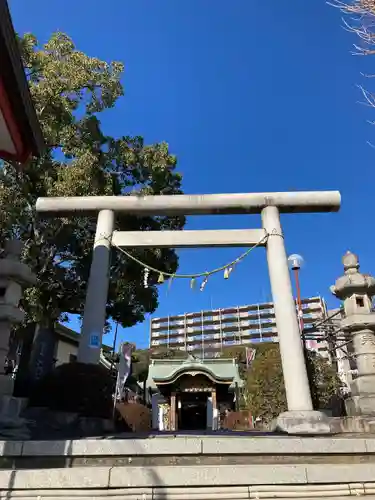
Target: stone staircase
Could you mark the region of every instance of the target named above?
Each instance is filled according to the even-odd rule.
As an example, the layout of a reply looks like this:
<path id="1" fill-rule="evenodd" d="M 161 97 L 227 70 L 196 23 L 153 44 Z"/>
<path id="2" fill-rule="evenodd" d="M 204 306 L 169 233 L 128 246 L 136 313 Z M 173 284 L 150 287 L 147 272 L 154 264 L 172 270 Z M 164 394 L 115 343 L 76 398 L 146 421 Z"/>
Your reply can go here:
<path id="1" fill-rule="evenodd" d="M 14 441 L 2 442 L 0 446 L 0 499 L 36 500 L 89 499 L 163 500 L 296 499 L 329 498 L 341 500 L 345 497 L 365 496 L 375 500 L 375 437 L 322 437 L 256 436 L 236 434 L 224 435 L 217 434 L 210 436 L 152 436 L 141 438 L 111 438 L 65 441 Z"/>

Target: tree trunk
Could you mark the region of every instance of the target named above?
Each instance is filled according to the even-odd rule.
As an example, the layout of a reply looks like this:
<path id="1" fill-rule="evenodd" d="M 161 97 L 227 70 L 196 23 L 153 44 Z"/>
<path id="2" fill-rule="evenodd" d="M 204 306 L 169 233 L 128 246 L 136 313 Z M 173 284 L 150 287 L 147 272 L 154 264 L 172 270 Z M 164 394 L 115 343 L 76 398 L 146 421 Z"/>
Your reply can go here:
<path id="1" fill-rule="evenodd" d="M 17 336 L 22 344 L 22 348 L 19 360 L 14 387 L 14 396 L 19 397 L 29 397 L 30 375 L 29 367 L 31 354 L 33 346 L 34 336 L 36 327 L 36 323 L 31 323 L 17 332 Z"/>

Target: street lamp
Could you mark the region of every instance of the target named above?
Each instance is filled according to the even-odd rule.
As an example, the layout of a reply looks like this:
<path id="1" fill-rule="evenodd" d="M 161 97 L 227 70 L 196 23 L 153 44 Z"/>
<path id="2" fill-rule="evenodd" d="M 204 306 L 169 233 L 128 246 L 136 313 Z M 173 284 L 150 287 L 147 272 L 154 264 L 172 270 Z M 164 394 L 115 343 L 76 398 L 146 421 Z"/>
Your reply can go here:
<path id="1" fill-rule="evenodd" d="M 293 254 L 289 256 L 288 261 L 290 267 L 294 274 L 296 291 L 298 316 L 301 333 L 303 337 L 303 327 L 304 329 L 303 320 L 303 316 L 302 305 L 300 285 L 299 276 L 299 271 L 304 263 L 303 257 L 297 254 Z"/>

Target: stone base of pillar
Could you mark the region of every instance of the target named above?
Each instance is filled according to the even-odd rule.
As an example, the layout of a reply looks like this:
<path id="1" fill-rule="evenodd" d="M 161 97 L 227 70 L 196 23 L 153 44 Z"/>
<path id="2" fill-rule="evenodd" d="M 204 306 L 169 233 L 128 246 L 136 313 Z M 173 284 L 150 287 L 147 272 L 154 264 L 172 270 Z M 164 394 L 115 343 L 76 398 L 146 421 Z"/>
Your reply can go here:
<path id="1" fill-rule="evenodd" d="M 27 402 L 27 398 L 18 398 L 11 396 L 0 396 L 0 439 L 8 438 L 22 440 L 30 439 L 30 432 L 27 426 L 27 421 L 23 418 L 20 417 L 21 412 L 25 409 Z"/>
<path id="2" fill-rule="evenodd" d="M 19 398 L 11 396 L 0 396 L 0 418 L 4 418 L 15 419 L 19 418 L 20 414 L 26 407 L 28 402 L 27 398 Z"/>
<path id="3" fill-rule="evenodd" d="M 347 399 L 346 398 L 345 404 L 348 417 L 349 416 L 370 416 L 375 417 L 375 394 L 365 394 L 361 395 L 354 395 Z"/>
<path id="4" fill-rule="evenodd" d="M 351 385 L 351 395 L 357 396 L 372 395 L 374 398 L 375 377 L 375 373 L 374 375 L 364 375 L 360 376 L 353 381 Z"/>
<path id="5" fill-rule="evenodd" d="M 330 420 L 324 413 L 317 411 L 287 411 L 279 415 L 272 424 L 271 430 L 275 432 L 281 432 L 289 434 L 299 434 L 304 435 L 309 434 L 311 435 L 332 434 Z"/>

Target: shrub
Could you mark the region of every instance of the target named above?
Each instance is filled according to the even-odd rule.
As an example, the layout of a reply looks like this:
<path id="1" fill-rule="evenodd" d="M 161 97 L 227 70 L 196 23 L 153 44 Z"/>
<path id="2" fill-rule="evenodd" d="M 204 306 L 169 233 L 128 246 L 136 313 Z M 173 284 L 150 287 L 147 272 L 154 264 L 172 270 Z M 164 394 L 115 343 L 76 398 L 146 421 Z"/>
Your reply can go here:
<path id="1" fill-rule="evenodd" d="M 258 352 L 250 367 L 246 377 L 243 397 L 247 408 L 256 417 L 260 417 L 263 422 L 268 422 L 287 409 L 285 390 L 279 348 L 278 344 L 269 344 L 266 348 Z M 340 384 L 335 367 L 317 353 L 309 351 L 306 354 L 307 368 L 314 409 L 326 409 L 339 392 Z"/>
<path id="2" fill-rule="evenodd" d="M 77 413 L 82 416 L 91 417 L 111 418 L 113 407 L 113 402 L 112 395 L 114 391 L 115 382 L 109 371 L 105 368 L 99 365 L 79 363 L 75 362 L 61 365 L 57 367 L 38 382 L 33 389 L 29 402 L 29 406 L 39 406 L 46 407 L 55 411 L 61 411 Z"/>
<path id="3" fill-rule="evenodd" d="M 257 354 L 251 365 L 245 381 L 244 398 L 247 407 L 254 416 L 268 422 L 287 409 L 284 384 L 279 349 L 278 344 L 269 344 L 267 348 Z"/>
<path id="4" fill-rule="evenodd" d="M 252 418 L 250 412 L 246 410 L 242 410 L 237 412 L 231 411 L 225 416 L 222 427 L 225 429 L 239 431 L 252 429 Z"/>
<path id="5" fill-rule="evenodd" d="M 147 432 L 151 430 L 151 413 L 149 409 L 145 406 L 141 404 L 137 403 L 118 403 L 116 406 L 117 412 L 117 416 L 124 426 L 126 430 L 133 432 Z"/>

